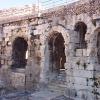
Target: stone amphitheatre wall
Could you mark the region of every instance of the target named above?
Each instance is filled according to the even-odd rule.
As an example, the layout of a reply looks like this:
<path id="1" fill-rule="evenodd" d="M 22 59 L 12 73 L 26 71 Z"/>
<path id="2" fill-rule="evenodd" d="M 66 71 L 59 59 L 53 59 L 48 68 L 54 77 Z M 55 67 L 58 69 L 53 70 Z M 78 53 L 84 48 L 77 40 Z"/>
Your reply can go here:
<path id="1" fill-rule="evenodd" d="M 66 88 L 65 95 L 70 98 L 74 98 L 76 100 L 99 100 L 100 98 L 100 75 L 99 54 L 99 46 L 100 20 L 100 0 L 87 0 L 87 2 L 82 1 L 67 5 L 68 6 L 62 6 L 58 8 L 54 8 L 47 11 L 43 11 L 39 17 L 33 13 L 33 15 L 30 14 L 21 16 L 13 16 L 6 18 L 1 18 L 0 21 L 1 24 L 0 29 L 0 49 L 1 70 L 0 74 L 2 75 L 1 80 L 7 85 L 17 88 L 21 87 L 25 89 L 29 89 L 33 87 L 36 88 L 38 85 L 38 83 L 43 83 L 47 84 L 51 81 L 54 76 L 57 76 L 57 73 L 52 72 L 49 65 L 50 65 L 50 51 L 48 43 L 51 35 L 52 34 L 56 32 L 60 33 L 64 40 L 65 52 L 64 50 L 66 57 L 66 63 L 64 64 L 66 76 Z M 18 68 L 13 69 L 11 68 L 12 64 L 15 60 L 13 59 L 12 54 L 14 53 L 13 48 L 13 42 L 19 37 L 23 38 L 27 43 L 28 45 L 27 51 L 27 55 L 25 59 L 27 59 L 27 65 L 23 68 L 19 68 L 22 66 L 18 66 Z M 54 37 L 56 37 L 55 34 Z"/>

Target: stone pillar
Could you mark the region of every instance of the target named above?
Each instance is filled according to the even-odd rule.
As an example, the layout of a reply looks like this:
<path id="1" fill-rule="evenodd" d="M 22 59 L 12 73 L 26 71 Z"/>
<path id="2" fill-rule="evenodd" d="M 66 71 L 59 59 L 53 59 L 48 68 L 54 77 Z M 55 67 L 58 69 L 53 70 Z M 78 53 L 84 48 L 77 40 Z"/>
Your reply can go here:
<path id="1" fill-rule="evenodd" d="M 90 52 L 88 52 L 92 50 L 88 48 L 86 49 L 77 49 L 77 46 L 76 45 L 78 41 L 77 40 L 77 36 L 74 35 L 76 34 L 71 34 L 68 50 L 67 55 L 68 55 L 67 58 L 66 65 L 65 63 L 66 69 L 66 75 L 67 87 L 65 93 L 65 95 L 69 98 L 71 98 L 75 100 L 94 100 L 94 96 L 92 92 L 93 90 L 93 86 L 92 88 L 94 81 L 90 79 L 93 78 L 94 63 L 95 62 L 94 59 L 89 59 L 91 58 L 90 56 Z"/>

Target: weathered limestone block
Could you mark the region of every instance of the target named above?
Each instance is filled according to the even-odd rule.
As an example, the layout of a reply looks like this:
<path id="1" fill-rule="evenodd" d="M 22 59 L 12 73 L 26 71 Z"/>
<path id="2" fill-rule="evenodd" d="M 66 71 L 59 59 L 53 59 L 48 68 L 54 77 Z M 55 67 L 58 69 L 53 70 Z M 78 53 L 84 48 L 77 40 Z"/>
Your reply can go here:
<path id="1" fill-rule="evenodd" d="M 76 56 L 81 57 L 83 56 L 83 49 L 76 49 Z"/>
<path id="2" fill-rule="evenodd" d="M 97 62 L 97 64 L 94 64 L 94 70 L 98 72 L 94 72 L 96 73 L 99 73 L 100 75 L 100 66 Z"/>
<path id="3" fill-rule="evenodd" d="M 88 78 L 83 78 L 85 77 L 81 78 L 83 77 L 74 77 L 74 84 L 77 84 L 85 86 L 91 86 L 92 87 L 94 83 L 94 81 Z"/>
<path id="4" fill-rule="evenodd" d="M 20 89 L 25 87 L 25 73 L 13 72 L 11 74 L 12 85 L 15 89 L 16 88 Z"/>
<path id="5" fill-rule="evenodd" d="M 6 54 L 5 54 L 7 57 L 11 56 L 12 48 L 11 47 L 7 47 L 6 50 Z"/>
<path id="6" fill-rule="evenodd" d="M 100 99 L 100 94 L 99 96 L 100 93 L 100 86 L 96 88 L 98 93 L 99 93 L 98 95 Z"/>
<path id="7" fill-rule="evenodd" d="M 75 49 L 75 44 L 70 42 L 69 41 L 68 49 L 73 49 L 71 50 Z"/>
<path id="8" fill-rule="evenodd" d="M 45 47 L 46 49 L 45 45 L 43 45 L 40 47 L 41 57 L 44 57 L 45 51 Z"/>
<path id="9" fill-rule="evenodd" d="M 87 59 L 87 63 L 93 64 L 97 64 L 98 60 L 97 62 L 97 57 L 88 57 Z"/>
<path id="10" fill-rule="evenodd" d="M 92 49 L 87 49 L 87 55 L 91 56 L 92 57 L 96 57 L 97 55 L 97 48 L 90 48 Z"/>
<path id="11" fill-rule="evenodd" d="M 91 49 L 87 49 L 87 56 L 90 56 Z"/>
<path id="12" fill-rule="evenodd" d="M 70 56 L 71 57 L 75 56 L 75 54 L 74 50 L 71 49 L 67 50 L 66 55 L 66 56 Z"/>
<path id="13" fill-rule="evenodd" d="M 75 87 L 75 88 L 77 92 L 77 97 L 81 99 L 82 100 L 86 100 L 87 99 L 88 100 L 89 97 L 90 100 L 94 100 L 93 96 L 94 96 L 92 92 L 93 90 L 92 86 L 88 86 L 76 84 L 73 84 L 75 85 L 71 88 Z M 76 98 L 76 100 L 77 100 L 77 99 Z"/>
<path id="14" fill-rule="evenodd" d="M 93 64 L 87 63 L 87 65 L 86 70 L 90 70 L 93 71 L 95 67 L 95 64 Z"/>
<path id="15" fill-rule="evenodd" d="M 81 70 L 74 70 L 73 73 L 74 78 L 75 76 L 78 77 L 86 77 L 90 78 L 93 77 L 93 71 Z"/>
<path id="16" fill-rule="evenodd" d="M 33 88 L 37 87 L 38 83 L 39 83 L 40 75 L 41 67 L 40 69 L 40 64 L 36 63 L 38 62 L 34 60 L 36 59 L 32 59 L 32 60 L 31 64 L 26 66 L 26 73 L 27 79 L 27 83 L 26 83 L 28 88 L 32 87 L 30 88 L 34 87 Z"/>
<path id="17" fill-rule="evenodd" d="M 0 43 L 2 41 L 2 37 L 0 35 Z"/>
<path id="18" fill-rule="evenodd" d="M 71 98 L 75 98 L 77 95 L 77 91 L 74 89 L 66 88 L 65 95 L 66 97 Z"/>
<path id="19" fill-rule="evenodd" d="M 80 90 L 78 93 L 78 95 L 79 99 L 74 99 L 77 100 L 94 100 L 94 96 L 92 92 L 90 92 L 90 89 L 82 89 L 84 90 Z"/>
<path id="20" fill-rule="evenodd" d="M 33 25 L 37 25 L 38 23 L 38 18 L 35 18 L 37 19 L 33 19 L 35 20 L 30 23 Z"/>
<path id="21" fill-rule="evenodd" d="M 4 82 L 5 87 L 9 89 L 11 88 L 11 81 L 10 77 L 11 71 L 8 67 L 7 65 L 2 65 L 1 69 L 0 70 L 0 77 L 1 75 L 0 79 Z"/>
<path id="22" fill-rule="evenodd" d="M 45 20 L 41 18 L 41 19 L 38 20 L 38 24 L 41 25 L 39 24 L 44 24 L 45 22 Z"/>
<path id="23" fill-rule="evenodd" d="M 90 41 L 87 46 L 89 47 L 87 48 L 96 48 L 97 47 L 96 40 L 96 38 L 94 41 L 90 40 Z"/>
<path id="24" fill-rule="evenodd" d="M 72 64 L 68 63 L 67 61 L 64 65 L 66 70 L 72 68 Z"/>
<path id="25" fill-rule="evenodd" d="M 87 70 L 88 64 L 87 60 L 89 59 L 86 57 L 80 57 L 76 58 L 75 56 L 75 59 L 73 61 L 73 69 L 75 69 L 79 70 L 77 69 L 82 70 Z"/>
<path id="26" fill-rule="evenodd" d="M 83 56 L 87 56 L 87 49 L 83 49 Z"/>
<path id="27" fill-rule="evenodd" d="M 11 66 L 12 64 L 12 60 L 8 60 L 8 65 Z"/>
<path id="28" fill-rule="evenodd" d="M 34 30 L 34 35 L 40 34 L 42 33 L 38 30 Z"/>
<path id="29" fill-rule="evenodd" d="M 66 20 L 58 20 L 58 24 L 65 26 L 66 22 Z"/>
<path id="30" fill-rule="evenodd" d="M 67 76 L 70 76 L 68 77 L 73 76 L 73 69 L 66 69 L 66 72 Z"/>
<path id="31" fill-rule="evenodd" d="M 5 62 L 2 58 L 1 63 L 3 66 L 5 63 Z"/>
<path id="32" fill-rule="evenodd" d="M 92 92 L 93 91 L 92 87 L 80 85 L 79 84 L 76 84 L 72 85 L 69 89 L 67 88 L 66 87 L 65 96 L 75 100 L 94 100 L 94 96 Z"/>
<path id="33" fill-rule="evenodd" d="M 91 86 L 91 88 L 94 84 L 94 81 L 90 78 L 78 77 L 70 76 L 69 75 L 67 80 L 66 78 L 66 82 L 68 82 L 65 84 L 76 84 L 82 86 Z"/>
<path id="34" fill-rule="evenodd" d="M 6 37 L 5 40 L 5 42 L 8 42 L 9 41 L 9 37 Z"/>
<path id="35" fill-rule="evenodd" d="M 74 31 L 70 31 L 70 42 L 75 43 L 79 43 L 79 37 L 78 33 Z"/>

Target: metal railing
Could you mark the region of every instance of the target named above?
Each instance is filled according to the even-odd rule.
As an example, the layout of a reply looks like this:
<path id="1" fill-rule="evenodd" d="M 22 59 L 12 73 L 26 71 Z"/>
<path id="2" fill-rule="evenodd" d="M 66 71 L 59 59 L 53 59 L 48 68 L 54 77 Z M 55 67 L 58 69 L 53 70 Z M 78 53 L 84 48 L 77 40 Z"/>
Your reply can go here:
<path id="1" fill-rule="evenodd" d="M 37 3 L 40 9 L 46 10 L 47 9 L 53 8 L 59 6 L 66 5 L 80 0 L 38 0 L 38 3 Z"/>

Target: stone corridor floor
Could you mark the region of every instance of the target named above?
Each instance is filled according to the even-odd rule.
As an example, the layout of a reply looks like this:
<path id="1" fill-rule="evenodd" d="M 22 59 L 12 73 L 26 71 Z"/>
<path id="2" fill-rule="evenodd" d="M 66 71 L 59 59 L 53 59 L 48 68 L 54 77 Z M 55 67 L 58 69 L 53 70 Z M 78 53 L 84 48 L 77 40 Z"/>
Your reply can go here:
<path id="1" fill-rule="evenodd" d="M 16 91 L 16 90 L 11 93 L 10 91 L 10 93 L 2 92 L 4 93 L 0 96 L 0 100 L 71 100 L 73 99 L 69 99 L 64 96 L 64 93 L 66 86 L 64 83 L 65 83 L 64 79 L 65 77 L 64 78 L 65 73 L 62 72 L 62 73 L 51 82 L 47 85 L 45 84 L 40 84 L 40 85 L 35 91 L 35 93 L 33 89 L 33 91 L 24 91 L 26 90 L 22 91 Z M 8 91 L 4 89 L 2 89 L 5 91 Z M 62 81 L 63 83 L 61 83 Z"/>
<path id="2" fill-rule="evenodd" d="M 49 91 L 50 90 L 45 90 L 43 91 L 39 91 L 35 93 L 12 93 L 5 96 L 1 96 L 0 99 L 1 100 L 72 100 L 67 98 L 65 96 L 59 92 Z"/>

